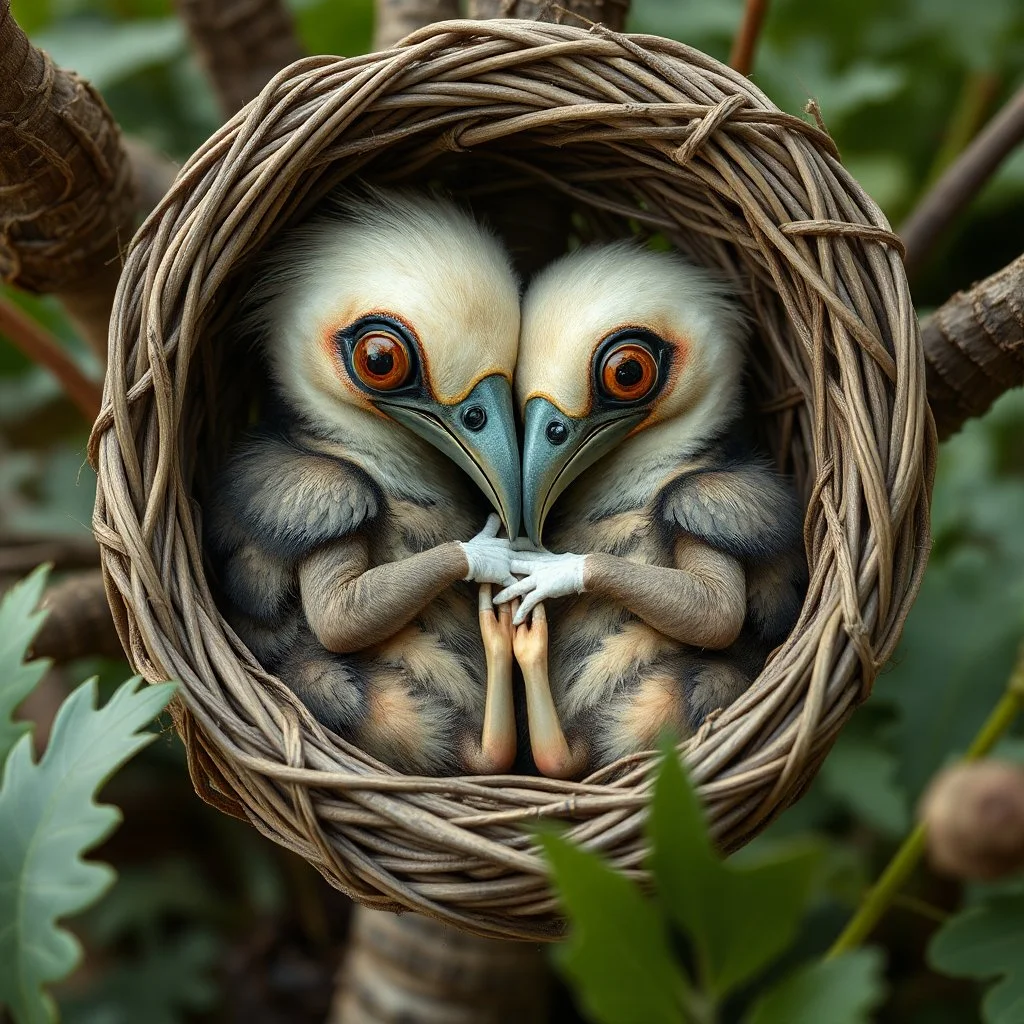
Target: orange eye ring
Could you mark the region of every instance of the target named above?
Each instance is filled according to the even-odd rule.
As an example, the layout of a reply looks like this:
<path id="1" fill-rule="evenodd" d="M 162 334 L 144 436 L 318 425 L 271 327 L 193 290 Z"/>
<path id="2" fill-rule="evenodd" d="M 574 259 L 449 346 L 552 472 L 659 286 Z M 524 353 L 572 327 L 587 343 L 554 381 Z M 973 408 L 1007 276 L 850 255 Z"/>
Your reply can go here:
<path id="1" fill-rule="evenodd" d="M 358 379 L 367 387 L 377 391 L 393 391 L 407 382 L 410 376 L 412 363 L 406 343 L 393 335 L 382 331 L 374 331 L 359 338 L 352 351 L 352 365 Z"/>
<path id="2" fill-rule="evenodd" d="M 624 343 L 607 354 L 601 367 L 600 378 L 603 389 L 608 396 L 619 401 L 636 401 L 645 397 L 655 387 L 658 377 L 658 365 L 656 359 L 646 347 L 635 343 Z"/>

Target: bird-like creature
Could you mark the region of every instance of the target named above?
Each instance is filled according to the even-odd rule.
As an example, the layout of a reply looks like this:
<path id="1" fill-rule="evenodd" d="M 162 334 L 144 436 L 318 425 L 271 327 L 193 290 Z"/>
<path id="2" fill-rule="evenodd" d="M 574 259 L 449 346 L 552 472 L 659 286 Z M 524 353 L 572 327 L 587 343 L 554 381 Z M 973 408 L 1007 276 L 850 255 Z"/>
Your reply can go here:
<path id="1" fill-rule="evenodd" d="M 259 661 L 294 691 L 319 721 L 381 760 L 410 773 L 495 772 L 509 769 L 515 756 L 510 609 L 493 610 L 489 585 L 510 583 L 510 548 L 496 515 L 487 516 L 489 498 L 510 536 L 517 535 L 521 508 L 520 467 L 511 389 L 520 321 L 519 282 L 499 241 L 447 200 L 384 191 L 359 200 L 334 201 L 278 244 L 261 268 L 244 316 L 266 355 L 275 397 L 273 409 L 230 455 L 208 501 L 208 553 L 225 617 Z"/>
<path id="2" fill-rule="evenodd" d="M 523 579 L 493 597 L 499 606 L 520 597 L 514 645 L 524 676 L 531 748 L 540 772 L 570 778 L 629 753 L 654 747 L 662 730 L 689 736 L 714 709 L 727 705 L 743 691 L 796 622 L 806 581 L 799 508 L 793 489 L 741 438 L 741 385 L 746 331 L 742 314 L 712 275 L 672 254 L 649 251 L 630 243 L 577 251 L 541 271 L 526 293 L 515 386 L 524 421 L 523 480 L 525 528 L 536 550 L 524 550 L 510 564 Z"/>

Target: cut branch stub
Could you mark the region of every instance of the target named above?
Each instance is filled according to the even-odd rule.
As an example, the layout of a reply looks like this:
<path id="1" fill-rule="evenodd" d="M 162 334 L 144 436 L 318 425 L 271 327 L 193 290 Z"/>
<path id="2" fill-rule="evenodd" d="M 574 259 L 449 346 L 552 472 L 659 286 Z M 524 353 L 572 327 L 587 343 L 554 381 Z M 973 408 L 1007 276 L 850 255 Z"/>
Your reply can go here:
<path id="1" fill-rule="evenodd" d="M 1024 384 L 1024 259 L 1023 255 L 968 291 L 955 294 L 922 323 L 922 339 L 926 360 L 928 396 L 940 440 L 946 438 L 961 428 L 966 420 L 983 414 L 1002 393 Z"/>
<path id="2" fill-rule="evenodd" d="M 224 115 L 229 116 L 258 94 L 265 84 L 281 69 L 304 55 L 290 11 L 281 0 L 176 0 L 177 7 L 190 35 L 194 49 L 210 80 Z"/>
<path id="3" fill-rule="evenodd" d="M 136 206 L 132 171 L 122 146 L 119 128 L 97 91 L 73 73 L 56 68 L 49 57 L 33 46 L 12 17 L 9 0 L 0 0 L 0 196 L 0 276 L 5 282 L 31 292 L 56 294 L 97 352 L 104 353 L 110 309 L 120 270 L 120 248 L 130 242 Z"/>
<path id="4" fill-rule="evenodd" d="M 559 24 L 564 23 L 580 26 L 582 22 L 600 23 L 614 31 L 623 31 L 631 0 L 468 0 L 468 16 L 473 19 L 516 18 L 533 21 L 542 21 Z"/>

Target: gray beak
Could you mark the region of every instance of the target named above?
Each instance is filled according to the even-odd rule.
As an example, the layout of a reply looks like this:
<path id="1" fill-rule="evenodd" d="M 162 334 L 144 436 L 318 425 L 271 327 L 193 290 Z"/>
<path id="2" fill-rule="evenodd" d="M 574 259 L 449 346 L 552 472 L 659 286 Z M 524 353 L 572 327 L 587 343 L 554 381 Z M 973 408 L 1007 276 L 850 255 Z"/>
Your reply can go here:
<path id="1" fill-rule="evenodd" d="M 521 505 L 521 479 L 519 451 L 511 388 L 507 379 L 498 374 L 482 379 L 462 402 L 450 406 L 435 402 L 403 402 L 378 399 L 377 403 L 392 417 L 428 441 L 448 456 L 474 480 L 500 515 L 509 537 L 513 539 L 518 535 Z"/>
<path id="2" fill-rule="evenodd" d="M 577 418 L 569 417 L 544 397 L 536 397 L 527 402 L 524 415 L 523 476 L 523 521 L 530 540 L 540 546 L 544 522 L 555 500 L 576 477 L 614 447 L 645 417 L 647 411 L 634 409 L 612 409 Z"/>

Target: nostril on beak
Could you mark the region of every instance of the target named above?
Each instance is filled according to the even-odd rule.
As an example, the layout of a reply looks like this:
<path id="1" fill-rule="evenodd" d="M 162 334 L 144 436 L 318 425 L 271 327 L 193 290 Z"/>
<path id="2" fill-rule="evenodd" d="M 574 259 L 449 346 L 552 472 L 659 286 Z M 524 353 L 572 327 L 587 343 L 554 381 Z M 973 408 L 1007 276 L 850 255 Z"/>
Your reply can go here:
<path id="1" fill-rule="evenodd" d="M 476 432 L 480 430 L 486 425 L 487 419 L 486 411 L 480 406 L 475 405 L 469 407 L 462 412 L 462 420 L 465 427 L 471 431 Z"/>
<path id="2" fill-rule="evenodd" d="M 553 419 L 548 424 L 545 431 L 546 436 L 550 443 L 554 445 L 560 445 L 564 443 L 568 437 L 569 433 L 568 429 L 565 423 L 557 419 Z"/>

